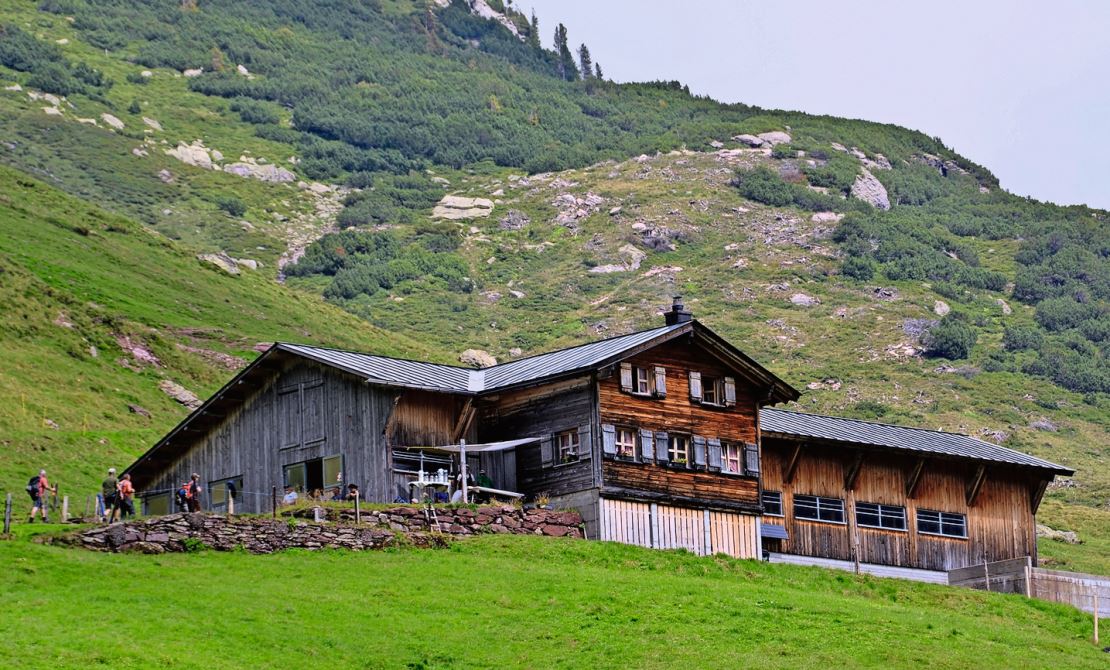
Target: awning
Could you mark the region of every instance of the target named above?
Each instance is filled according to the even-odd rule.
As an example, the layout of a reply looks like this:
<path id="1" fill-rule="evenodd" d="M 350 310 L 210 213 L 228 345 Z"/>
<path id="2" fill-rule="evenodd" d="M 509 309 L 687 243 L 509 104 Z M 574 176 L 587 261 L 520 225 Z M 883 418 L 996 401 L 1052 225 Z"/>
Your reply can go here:
<path id="1" fill-rule="evenodd" d="M 784 526 L 776 524 L 765 523 L 761 523 L 761 537 L 769 539 L 788 539 L 788 535 Z"/>
<path id="2" fill-rule="evenodd" d="M 503 451 L 527 444 L 536 443 L 540 441 L 540 437 L 531 437 L 504 441 L 484 443 L 467 444 L 465 447 L 467 454 L 482 452 L 492 452 Z M 399 447 L 411 451 L 421 451 L 419 450 L 453 453 L 461 453 L 461 445 L 456 444 L 454 445 L 428 446 L 418 447 L 413 446 Z"/>

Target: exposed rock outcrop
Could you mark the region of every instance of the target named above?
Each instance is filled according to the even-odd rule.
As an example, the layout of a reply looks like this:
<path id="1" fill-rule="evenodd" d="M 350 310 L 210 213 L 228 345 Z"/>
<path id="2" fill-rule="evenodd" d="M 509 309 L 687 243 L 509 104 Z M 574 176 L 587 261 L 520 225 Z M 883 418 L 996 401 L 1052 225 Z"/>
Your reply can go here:
<path id="1" fill-rule="evenodd" d="M 484 350 L 474 349 L 467 349 L 460 354 L 459 361 L 464 364 L 476 368 L 482 368 L 491 367 L 497 364 L 497 359 Z"/>
<path id="2" fill-rule="evenodd" d="M 102 113 L 101 118 L 106 124 L 115 129 L 120 130 L 124 129 L 125 125 L 118 117 L 108 113 Z"/>
<path id="3" fill-rule="evenodd" d="M 858 175 L 851 188 L 851 195 L 881 210 L 890 210 L 890 203 L 887 191 L 880 181 L 872 175 L 868 168 L 862 168 L 862 174 Z"/>
<path id="4" fill-rule="evenodd" d="M 224 171 L 238 176 L 258 179 L 262 181 L 274 183 L 286 183 L 294 181 L 296 177 L 294 173 L 285 168 L 271 164 L 259 164 L 253 158 L 239 161 L 222 167 Z"/>
<path id="5" fill-rule="evenodd" d="M 214 164 L 209 150 L 200 140 L 196 140 L 191 144 L 179 143 L 177 147 L 165 150 L 166 154 L 171 156 L 186 164 L 205 169 L 219 169 Z"/>
<path id="6" fill-rule="evenodd" d="M 225 253 L 222 252 L 218 253 L 205 253 L 197 255 L 198 260 L 212 265 L 216 267 L 230 275 L 239 275 L 240 271 L 238 265 L 234 259 Z"/>
<path id="7" fill-rule="evenodd" d="M 450 195 L 443 197 L 433 210 L 432 217 L 453 220 L 476 218 L 489 216 L 493 210 L 494 204 L 491 200 L 484 198 L 472 198 Z"/>
<path id="8" fill-rule="evenodd" d="M 772 131 L 770 132 L 761 133 L 757 136 L 765 145 L 774 146 L 780 144 L 788 144 L 792 141 L 792 137 L 788 133 L 781 131 Z"/>
<path id="9" fill-rule="evenodd" d="M 644 252 L 630 244 L 624 244 L 618 251 L 621 258 L 621 263 L 617 264 L 609 264 L 601 265 L 590 268 L 589 273 L 602 274 L 638 270 L 646 256 Z"/>
<path id="10" fill-rule="evenodd" d="M 160 389 L 174 400 L 191 410 L 195 410 L 203 404 L 201 400 L 193 393 L 179 384 L 170 380 L 161 380 L 158 385 Z"/>

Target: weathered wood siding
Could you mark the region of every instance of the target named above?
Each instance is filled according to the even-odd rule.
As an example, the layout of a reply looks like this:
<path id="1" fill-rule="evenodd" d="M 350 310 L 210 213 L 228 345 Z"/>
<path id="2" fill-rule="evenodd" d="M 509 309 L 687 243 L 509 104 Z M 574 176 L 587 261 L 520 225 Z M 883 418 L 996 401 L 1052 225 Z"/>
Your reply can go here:
<path id="1" fill-rule="evenodd" d="M 154 480 L 139 483 L 141 493 L 173 490 L 194 472 L 200 473 L 204 488 L 209 482 L 242 475 L 244 488 L 236 502 L 237 509 L 247 513 L 269 510 L 271 486 L 283 487 L 283 466 L 318 458 L 341 455 L 344 483 L 358 483 L 368 500 L 392 500 L 389 472 L 389 454 L 383 433 L 394 402 L 394 391 L 366 385 L 363 381 L 317 364 L 295 362 L 276 373 L 213 429 L 194 438 L 192 445 Z"/>
<path id="2" fill-rule="evenodd" d="M 574 463 L 543 467 L 540 446 L 526 445 L 516 449 L 517 484 L 520 492 L 530 495 L 544 494 L 558 496 L 597 487 L 600 474 L 597 441 L 595 389 L 589 376 L 578 379 L 510 392 L 482 400 L 478 407 L 478 441 L 488 442 L 536 436 L 550 439 L 554 434 L 568 430 L 583 430 L 580 448 L 584 458 Z"/>
<path id="3" fill-rule="evenodd" d="M 600 423 L 623 427 L 712 438 L 738 443 L 758 443 L 756 393 L 737 372 L 724 367 L 719 360 L 702 349 L 684 339 L 661 344 L 628 360 L 632 365 L 650 368 L 661 366 L 666 370 L 666 396 L 661 398 L 638 396 L 622 391 L 619 370 L 598 382 Z M 719 502 L 758 507 L 758 478 L 710 472 L 707 466 L 695 466 L 692 453 L 689 469 L 657 464 L 637 453 L 639 464 L 606 460 L 603 475 L 605 488 L 615 495 L 617 489 L 629 489 L 682 499 L 683 504 L 697 498 L 706 503 Z M 711 407 L 691 401 L 689 373 L 692 369 L 705 377 L 734 377 L 736 382 L 736 401 L 733 407 Z"/>
<path id="4" fill-rule="evenodd" d="M 739 558 L 758 558 L 760 554 L 758 535 L 758 517 L 752 515 L 629 501 L 625 500 L 602 498 L 600 504 L 599 539 L 659 549 L 684 549 L 699 555 L 708 555 L 720 553 Z"/>
<path id="5" fill-rule="evenodd" d="M 773 547 L 785 553 L 841 560 L 855 560 L 855 536 L 858 532 L 860 562 L 935 570 L 947 570 L 975 563 L 1036 555 L 1034 519 L 1031 500 L 1036 481 L 1027 473 L 1000 465 L 989 467 L 982 487 L 972 506 L 968 506 L 966 495 L 976 469 L 975 463 L 949 460 L 927 459 L 912 497 L 907 497 L 907 482 L 918 460 L 905 456 L 859 451 L 848 446 L 802 443 L 792 482 L 783 481 L 797 443 L 765 437 L 763 442 L 762 485 L 765 491 L 781 491 L 785 518 L 766 517 L 767 522 L 785 524 L 790 538 Z M 845 501 L 845 524 L 794 519 L 794 494 L 839 498 Z M 859 502 L 876 503 L 906 507 L 907 531 L 900 531 L 855 526 L 855 504 Z M 917 533 L 917 509 L 966 515 L 967 540 Z M 858 454 L 865 453 L 852 491 L 846 488 L 845 479 Z"/>

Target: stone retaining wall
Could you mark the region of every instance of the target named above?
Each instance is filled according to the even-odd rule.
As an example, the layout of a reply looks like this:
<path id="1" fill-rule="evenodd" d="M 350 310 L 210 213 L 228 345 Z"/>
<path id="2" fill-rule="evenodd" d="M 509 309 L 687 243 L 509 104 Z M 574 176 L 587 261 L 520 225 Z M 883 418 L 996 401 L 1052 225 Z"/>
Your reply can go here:
<path id="1" fill-rule="evenodd" d="M 180 552 L 202 547 L 225 551 L 240 549 L 261 554 L 293 548 L 341 548 L 355 550 L 369 550 L 401 545 L 445 546 L 451 537 L 491 533 L 544 535 L 556 537 L 582 537 L 581 518 L 577 513 L 546 510 L 522 510 L 511 507 L 492 506 L 476 508 L 437 508 L 438 526 L 420 507 L 400 507 L 362 512 L 362 523 L 354 524 L 354 509 L 321 508 L 328 521 L 320 522 L 308 521 L 316 515 L 313 508 L 297 510 L 285 518 L 234 517 L 200 514 L 177 514 L 92 528 L 54 541 L 100 551 L 153 553 Z"/>

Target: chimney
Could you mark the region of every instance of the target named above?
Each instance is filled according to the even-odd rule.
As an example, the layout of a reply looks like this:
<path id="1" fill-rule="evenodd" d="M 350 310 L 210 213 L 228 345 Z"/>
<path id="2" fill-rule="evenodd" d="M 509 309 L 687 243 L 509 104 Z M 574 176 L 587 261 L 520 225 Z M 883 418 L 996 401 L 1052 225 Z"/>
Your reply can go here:
<path id="1" fill-rule="evenodd" d="M 674 296 L 671 310 L 665 314 L 665 323 L 669 326 L 692 321 L 692 314 L 684 309 L 681 296 Z"/>

